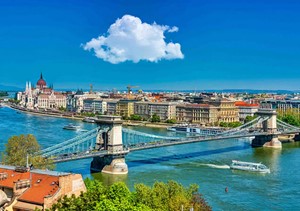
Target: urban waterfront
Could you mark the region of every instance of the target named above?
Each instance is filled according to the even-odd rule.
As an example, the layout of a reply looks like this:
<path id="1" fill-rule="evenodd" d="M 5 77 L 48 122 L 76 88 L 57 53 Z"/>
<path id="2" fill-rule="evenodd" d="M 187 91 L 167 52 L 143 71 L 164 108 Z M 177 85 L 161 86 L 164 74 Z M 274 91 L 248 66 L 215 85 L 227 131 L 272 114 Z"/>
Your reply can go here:
<path id="1" fill-rule="evenodd" d="M 252 149 L 247 138 L 240 140 L 230 140 L 175 146 L 130 153 L 126 158 L 127 163 L 129 167 L 129 174 L 126 176 L 115 176 L 105 175 L 100 173 L 91 175 L 89 169 L 91 159 L 70 162 L 57 165 L 57 170 L 62 171 L 70 171 L 76 173 L 80 173 L 85 177 L 93 177 L 100 180 L 106 184 L 121 180 L 124 181 L 132 188 L 135 183 L 141 182 L 152 185 L 155 180 L 161 181 L 165 181 L 173 179 L 180 182 L 185 185 L 196 183 L 200 185 L 200 191 L 215 210 L 300 210 L 299 199 L 296 197 L 300 195 L 299 185 L 300 176 L 297 172 L 300 166 L 297 160 L 300 156 L 300 142 L 284 144 L 282 150 L 260 148 Z M 17 111 L 7 108 L 0 108 L 0 115 L 1 119 L 0 126 L 0 140 L 2 144 L 0 148 L 3 152 L 5 144 L 10 136 L 29 133 L 35 135 L 43 148 L 54 145 L 77 135 L 81 131 L 70 131 L 62 130 L 63 125 L 73 123 L 82 127 L 82 129 L 89 130 L 95 127 L 95 125 L 67 119 L 39 116 L 17 112 Z M 231 171 L 228 167 L 232 159 L 257 162 L 261 162 L 267 165 L 271 170 L 271 174 L 264 175 L 252 173 L 235 171 Z M 175 134 L 162 129 L 157 129 L 137 127 L 133 127 L 130 129 L 139 130 L 143 132 L 169 136 L 174 135 L 178 136 L 183 134 Z M 224 188 L 228 186 L 229 192 L 225 193 Z"/>

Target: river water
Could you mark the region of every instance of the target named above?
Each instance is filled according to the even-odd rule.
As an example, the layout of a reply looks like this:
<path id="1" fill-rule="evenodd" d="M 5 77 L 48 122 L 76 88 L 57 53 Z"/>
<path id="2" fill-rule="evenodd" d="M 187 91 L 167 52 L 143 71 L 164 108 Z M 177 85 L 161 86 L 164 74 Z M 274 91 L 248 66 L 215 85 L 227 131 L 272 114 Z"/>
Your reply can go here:
<path id="1" fill-rule="evenodd" d="M 235 139 L 229 140 L 207 142 L 176 146 L 130 153 L 126 158 L 130 173 L 126 176 L 112 176 L 99 173 L 91 175 L 89 170 L 91 159 L 58 164 L 56 170 L 61 171 L 80 173 L 85 177 L 89 177 L 101 180 L 105 184 L 110 184 L 116 181 L 125 181 L 131 189 L 135 183 L 143 183 L 151 185 L 156 181 L 176 180 L 185 185 L 196 183 L 200 186 L 200 191 L 214 210 L 300 210 L 300 142 L 283 144 L 283 149 L 251 148 L 249 139 Z M 70 123 L 76 124 L 87 130 L 93 129 L 95 125 L 67 119 L 38 116 L 18 112 L 8 108 L 0 108 L 0 150 L 3 151 L 9 137 L 21 134 L 34 134 L 43 148 L 56 144 L 80 134 L 82 132 L 62 130 L 63 126 Z M 232 159 L 253 162 L 261 162 L 270 167 L 271 173 L 266 175 L 230 170 L 229 165 Z M 128 127 L 132 129 L 148 133 L 169 136 L 181 136 L 184 134 L 178 134 L 161 129 L 156 129 L 140 127 Z M 229 188 L 225 194 L 225 187 Z"/>

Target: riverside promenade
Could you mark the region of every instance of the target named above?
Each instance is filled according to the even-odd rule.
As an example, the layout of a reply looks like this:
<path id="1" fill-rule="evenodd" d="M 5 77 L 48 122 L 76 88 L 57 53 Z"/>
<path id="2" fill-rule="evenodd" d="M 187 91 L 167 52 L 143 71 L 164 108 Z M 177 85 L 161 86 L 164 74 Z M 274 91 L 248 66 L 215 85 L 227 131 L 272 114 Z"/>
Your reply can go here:
<path id="1" fill-rule="evenodd" d="M 9 103 L 11 104 L 4 104 L 4 106 L 6 106 L 18 111 L 30 114 L 42 116 L 47 116 L 51 117 L 64 118 L 76 120 L 80 120 L 82 121 L 85 117 L 86 116 L 81 116 L 75 113 L 59 111 L 57 110 L 47 110 L 43 111 L 41 110 L 29 109 L 13 104 Z M 165 129 L 171 126 L 172 126 L 172 124 L 164 123 L 155 123 L 144 121 L 138 121 L 126 120 L 128 121 L 124 121 L 123 124 L 125 126 L 138 126 L 154 128 L 165 128 Z"/>

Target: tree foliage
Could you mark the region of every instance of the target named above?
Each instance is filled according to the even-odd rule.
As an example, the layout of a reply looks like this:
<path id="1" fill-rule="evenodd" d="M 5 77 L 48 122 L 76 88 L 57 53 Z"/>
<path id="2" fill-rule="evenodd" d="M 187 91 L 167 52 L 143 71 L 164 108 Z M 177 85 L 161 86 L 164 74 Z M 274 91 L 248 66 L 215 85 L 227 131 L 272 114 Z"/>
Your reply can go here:
<path id="1" fill-rule="evenodd" d="M 50 159 L 46 159 L 41 156 L 36 156 L 40 150 L 40 146 L 37 141 L 34 135 L 28 134 L 30 135 L 11 136 L 13 137 L 9 138 L 8 143 L 4 146 L 6 147 L 5 151 L 2 155 L 2 160 L 4 164 L 16 166 L 25 166 L 27 161 L 27 154 L 29 157 L 29 163 L 33 165 L 35 168 L 44 169 L 53 169 L 54 167 Z"/>
<path id="2" fill-rule="evenodd" d="M 158 114 L 153 114 L 151 118 L 151 122 L 160 122 L 161 120 L 160 121 L 160 116 L 156 115 Z"/>
<path id="3" fill-rule="evenodd" d="M 256 115 L 252 116 L 248 115 L 248 117 L 247 115 L 244 121 L 244 123 L 247 123 L 255 119 L 256 118 L 258 117 Z"/>
<path id="4" fill-rule="evenodd" d="M 166 123 L 175 124 L 176 123 L 176 119 L 170 119 L 166 120 Z"/>
<path id="5" fill-rule="evenodd" d="M 289 109 L 285 111 L 280 110 L 276 111 L 278 112 L 278 118 L 283 121 L 291 125 L 293 125 L 299 127 L 300 127 L 300 114 L 298 110 L 299 109 Z"/>
<path id="6" fill-rule="evenodd" d="M 133 114 L 128 118 L 131 120 L 138 121 L 142 121 L 143 118 L 141 116 L 134 114 Z"/>
<path id="7" fill-rule="evenodd" d="M 51 211 L 59 210 L 63 211 L 76 210 L 90 210 L 117 211 L 121 210 L 144 211 L 177 211 L 182 209 L 185 210 L 189 210 L 192 206 L 195 211 L 206 210 L 211 210 L 210 206 L 209 206 L 198 192 L 198 185 L 191 185 L 190 187 L 186 188 L 174 181 L 170 181 L 167 183 L 157 182 L 151 187 L 141 184 L 135 184 L 135 191 L 130 191 L 124 183 L 116 183 L 108 187 L 103 186 L 99 181 L 87 179 L 86 182 L 87 192 L 83 193 L 78 197 L 73 196 L 69 197 L 64 197 L 58 200 L 59 201 L 50 208 Z"/>
<path id="8" fill-rule="evenodd" d="M 220 127 L 224 127 L 235 128 L 240 126 L 243 124 L 240 122 L 228 122 L 230 123 L 224 122 L 220 122 L 219 126 L 220 124 Z"/>

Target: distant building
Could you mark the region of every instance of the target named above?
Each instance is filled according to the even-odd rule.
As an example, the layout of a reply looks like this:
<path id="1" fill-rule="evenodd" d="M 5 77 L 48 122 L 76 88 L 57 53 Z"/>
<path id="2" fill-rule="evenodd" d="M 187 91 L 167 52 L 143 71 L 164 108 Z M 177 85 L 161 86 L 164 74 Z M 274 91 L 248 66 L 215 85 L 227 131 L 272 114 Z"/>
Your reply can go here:
<path id="1" fill-rule="evenodd" d="M 106 114 L 107 110 L 107 103 L 101 99 L 92 99 L 88 98 L 90 99 L 84 99 L 83 102 L 83 112 L 89 112 L 101 114 Z"/>
<path id="2" fill-rule="evenodd" d="M 235 102 L 224 98 L 220 98 L 222 99 L 218 99 L 210 101 L 209 104 L 219 108 L 219 114 L 218 118 L 219 122 L 227 122 L 225 123 L 234 122 L 238 122 L 239 120 L 239 116 L 238 109 L 235 105 Z"/>
<path id="3" fill-rule="evenodd" d="M 136 102 L 136 100 L 119 100 L 116 105 L 116 114 L 123 117 L 130 117 L 133 113 L 134 115 L 134 102 Z"/>
<path id="4" fill-rule="evenodd" d="M 117 104 L 118 100 L 109 100 L 107 99 L 105 100 L 106 102 L 107 109 L 106 114 L 109 115 L 116 115 L 117 111 Z"/>
<path id="5" fill-rule="evenodd" d="M 237 101 L 236 103 L 235 101 L 235 105 L 238 109 L 239 119 L 240 121 L 244 121 L 247 116 L 254 116 L 257 111 L 258 111 L 259 105 L 260 104 L 252 104 L 241 101 Z"/>
<path id="6" fill-rule="evenodd" d="M 36 85 L 36 88 L 32 87 L 31 82 L 26 82 L 26 87 L 24 92 L 18 92 L 17 96 L 17 100 L 20 100 L 20 105 L 26 108 L 33 109 L 57 109 L 61 107 L 66 108 L 67 103 L 67 99 L 66 95 L 59 92 L 55 92 L 52 87 L 47 87 L 47 84 L 43 77 L 42 73 Z"/>
<path id="7" fill-rule="evenodd" d="M 268 100 L 264 100 L 260 102 L 260 107 L 263 108 L 274 109 L 282 113 L 286 113 L 287 112 L 292 111 L 296 113 L 300 114 L 300 100 L 277 100 L 272 99 Z"/>
<path id="8" fill-rule="evenodd" d="M 51 207 L 58 199 L 66 195 L 69 196 L 73 195 L 79 196 L 81 192 L 85 192 L 86 188 L 83 180 L 81 174 L 75 174 L 52 171 L 36 170 L 31 170 L 29 173 L 26 168 L 18 168 L 10 166 L 0 165 L 0 194 L 2 198 L 0 206 L 4 209 L 16 211 L 23 210 L 32 210 L 39 209 L 44 210 Z"/>
<path id="9" fill-rule="evenodd" d="M 100 94 L 98 93 L 85 93 L 81 90 L 77 90 L 76 93 L 72 94 L 69 94 L 67 98 L 67 110 L 71 112 L 75 112 L 80 113 L 84 111 L 84 100 L 89 99 L 101 99 Z"/>
<path id="10" fill-rule="evenodd" d="M 219 107 L 218 109 L 217 107 L 207 104 L 181 104 L 183 105 L 178 105 L 176 108 L 176 120 L 179 122 L 183 122 L 196 123 L 204 125 L 211 125 L 218 124 Z"/>
<path id="11" fill-rule="evenodd" d="M 170 119 L 176 119 L 176 107 L 177 103 L 169 102 L 135 102 L 134 105 L 134 114 L 138 115 L 144 118 L 144 119 L 148 119 L 152 117 L 155 114 L 159 116 L 162 121 Z"/>

